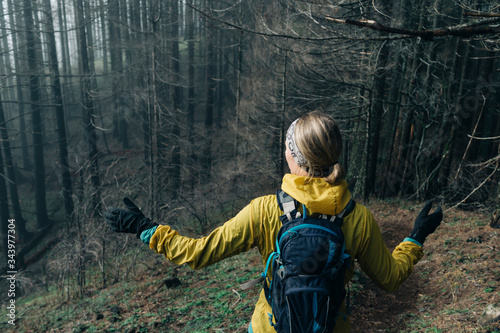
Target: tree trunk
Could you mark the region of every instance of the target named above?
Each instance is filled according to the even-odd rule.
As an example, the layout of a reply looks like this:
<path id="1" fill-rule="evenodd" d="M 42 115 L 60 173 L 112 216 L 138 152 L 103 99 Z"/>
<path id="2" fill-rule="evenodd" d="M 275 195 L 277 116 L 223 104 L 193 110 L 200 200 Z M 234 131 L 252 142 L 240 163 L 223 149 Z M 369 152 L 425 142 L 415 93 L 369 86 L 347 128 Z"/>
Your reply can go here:
<path id="1" fill-rule="evenodd" d="M 49 52 L 49 63 L 52 74 L 52 82 L 51 83 L 56 114 L 58 139 L 59 157 L 59 162 L 61 170 L 62 190 L 67 221 L 70 222 L 73 212 L 72 185 L 68 158 L 67 139 L 66 134 L 64 106 L 58 63 L 56 44 L 53 21 L 51 14 L 52 12 L 50 0 L 44 0 L 45 8 L 47 15 L 46 19 L 47 29 L 47 37 Z"/>
<path id="2" fill-rule="evenodd" d="M 0 57 L 0 87 L 2 87 L 1 92 L 4 93 L 4 98 L 8 100 L 14 100 L 12 92 L 12 88 L 14 85 L 12 81 L 12 70 L 10 58 L 10 48 L 7 36 L 8 34 L 6 24 L 6 20 L 2 19 L 0 22 L 0 48 L 1 52 Z M 5 16 L 3 3 L 0 7 L 0 18 Z"/>
<path id="3" fill-rule="evenodd" d="M 365 108 L 367 109 L 366 114 L 366 119 L 364 122 L 360 121 L 356 122 L 354 131 L 360 139 L 355 147 L 353 154 L 353 162 L 350 164 L 358 166 L 355 175 L 355 182 L 353 192 L 353 197 L 365 197 L 364 193 L 366 186 L 365 187 L 366 175 L 366 168 L 368 159 L 367 157 L 368 145 L 369 139 L 368 141 L 370 111 L 372 98 L 371 100 L 372 92 L 365 89 L 362 85 L 359 90 L 359 95 L 357 108 L 356 108 L 359 114 L 363 114 Z M 363 105 L 366 100 L 371 103 L 367 106 Z"/>
<path id="4" fill-rule="evenodd" d="M 489 59 L 483 64 L 484 68 L 484 76 L 482 79 L 484 94 L 488 101 L 485 107 L 485 118 L 482 134 L 485 137 L 492 137 L 500 133 L 500 129 L 498 120 L 498 108 L 494 107 L 499 105 L 500 97 L 495 88 L 496 83 L 493 76 L 494 68 L 498 68 L 498 59 L 494 57 L 495 52 L 487 52 L 486 54 Z M 496 156 L 497 151 L 495 142 L 491 140 L 483 140 L 479 143 L 478 154 L 479 158 L 488 159 Z"/>
<path id="5" fill-rule="evenodd" d="M 7 190 L 5 179 L 4 177 L 0 177 L 0 220 L 2 235 L 3 253 L 8 260 L 8 231 L 9 219 L 11 219 L 9 208 Z M 3 157 L 0 149 L 0 171 L 3 175 L 4 172 L 3 164 Z M 0 107 L 3 112 L 3 104 L 0 98 Z"/>
<path id="6" fill-rule="evenodd" d="M 103 0 L 99 0 L 99 2 L 100 12 L 99 12 L 101 23 L 100 27 L 101 27 L 102 52 L 103 73 L 106 74 L 110 73 L 109 72 L 108 65 L 109 60 L 108 59 L 108 43 L 109 41 L 108 36 L 106 33 L 106 17 L 105 12 L 106 8 Z"/>
<path id="7" fill-rule="evenodd" d="M 121 0 L 120 7 L 120 29 L 121 43 L 127 47 L 123 48 L 120 44 L 120 48 L 125 50 L 119 52 L 121 54 L 125 54 L 125 67 L 122 60 L 121 63 L 121 71 L 120 75 L 121 87 L 118 98 L 119 129 L 119 136 L 123 149 L 129 149 L 130 147 L 128 133 L 128 125 L 125 114 L 127 104 L 126 97 L 123 92 L 130 90 L 130 74 L 129 70 L 132 62 L 128 19 L 127 6 L 127 1 Z"/>
<path id="8" fill-rule="evenodd" d="M 368 201 L 369 196 L 374 193 L 377 173 L 377 165 L 379 146 L 381 123 L 381 119 L 384 109 L 386 70 L 387 61 L 388 63 L 389 49 L 388 42 L 386 42 L 381 46 L 374 76 L 373 86 L 374 96 L 374 100 L 372 104 L 372 108 L 369 119 L 370 123 L 369 128 L 369 132 L 367 136 L 368 140 L 368 160 L 366 174 L 365 189 L 364 193 L 365 201 Z"/>
<path id="9" fill-rule="evenodd" d="M 142 22 L 142 37 L 141 42 L 143 46 L 142 55 L 144 57 L 143 66 L 143 76 L 142 80 L 143 84 L 143 89 L 147 92 L 148 96 L 142 104 L 141 112 L 142 116 L 143 143 L 144 155 L 144 160 L 146 165 L 150 165 L 152 156 L 151 155 L 151 136 L 150 110 L 151 105 L 149 96 L 151 91 L 149 81 L 152 64 L 150 51 L 151 49 L 150 44 L 151 42 L 148 38 L 149 34 L 148 17 L 148 0 L 142 0 L 141 6 L 137 9 L 142 12 L 141 18 Z"/>
<path id="10" fill-rule="evenodd" d="M 13 161 L 10 144 L 10 139 L 8 134 L 3 105 L 0 99 L 0 129 L 3 149 L 5 168 L 6 166 L 7 174 L 8 186 L 10 194 L 12 206 L 14 213 L 14 217 L 16 221 L 16 228 L 19 235 L 18 239 L 26 239 L 30 237 L 30 235 L 26 228 L 26 222 L 22 215 L 16 179 L 16 172 Z"/>
<path id="11" fill-rule="evenodd" d="M 397 162 L 395 167 L 394 178 L 395 178 L 394 185 L 397 192 L 400 197 L 408 192 L 408 187 L 411 183 L 415 174 L 415 168 L 413 151 L 411 145 L 415 137 L 415 115 L 417 106 L 411 103 L 413 96 L 408 96 L 402 103 L 408 102 L 409 105 L 403 118 L 402 124 L 401 135 L 399 143 L 399 149 L 397 157 Z M 418 84 L 417 81 L 419 77 L 417 72 L 420 65 L 423 51 L 423 47 L 421 45 L 417 45 L 417 50 L 410 62 L 411 62 L 409 73 L 410 78 L 406 92 L 413 92 L 415 88 Z"/>
<path id="12" fill-rule="evenodd" d="M 281 114 L 278 120 L 277 128 L 279 129 L 278 134 L 278 140 L 274 141 L 279 143 L 275 145 L 275 151 L 274 156 L 278 159 L 277 168 L 277 172 L 276 176 L 279 181 L 285 173 L 285 157 L 283 152 L 285 145 L 285 141 L 286 131 L 285 124 L 287 108 L 287 97 L 288 91 L 287 87 L 288 73 L 288 67 L 289 57 L 288 50 L 283 50 L 284 53 L 283 58 L 283 69 L 281 87 Z"/>
<path id="13" fill-rule="evenodd" d="M 34 172 L 36 199 L 37 223 L 40 228 L 44 228 L 51 224 L 47 213 L 46 200 L 45 174 L 44 153 L 44 144 L 42 128 L 41 106 L 41 97 L 39 71 L 37 60 L 35 38 L 32 5 L 31 0 L 23 0 L 24 6 L 24 17 L 27 45 L 27 59 L 30 72 L 29 77 L 29 84 L 31 100 L 31 106 L 34 156 Z"/>
<path id="14" fill-rule="evenodd" d="M 89 169 L 92 191 L 91 197 L 92 209 L 91 216 L 95 216 L 100 210 L 100 181 L 98 161 L 97 139 L 93 123 L 94 113 L 94 108 L 93 99 L 91 93 L 91 80 L 92 74 L 90 70 L 89 61 L 87 50 L 87 38 L 86 38 L 84 9 L 82 0 L 76 0 L 75 13 L 77 25 L 77 33 L 79 60 L 82 71 L 81 80 L 82 108 L 82 112 L 84 123 L 84 136 L 87 146 L 87 161 Z"/>
<path id="15" fill-rule="evenodd" d="M 236 66 L 234 66 L 235 72 L 235 96 L 236 100 L 235 111 L 235 133 L 234 154 L 234 158 L 236 162 L 236 170 L 240 170 L 239 159 L 239 148 L 241 143 L 240 128 L 241 97 L 242 81 L 242 73 L 243 51 L 243 34 L 242 32 L 238 34 L 238 46 L 235 51 L 236 53 L 234 56 Z M 244 19 L 243 3 L 240 3 L 239 14 L 242 20 Z"/>
<path id="16" fill-rule="evenodd" d="M 191 190 L 193 191 L 197 176 L 196 175 L 197 168 L 195 167 L 197 159 L 196 151 L 195 147 L 196 143 L 195 126 L 195 54 L 194 31 L 194 11 L 191 6 L 193 1 L 189 1 L 186 8 L 187 22 L 187 33 L 188 47 L 187 51 L 188 55 L 188 63 L 187 104 L 187 135 L 189 147 L 189 158 L 188 165 L 190 165 L 190 171 L 189 182 Z"/>
<path id="17" fill-rule="evenodd" d="M 214 48 L 214 33 L 213 29 L 210 25 L 206 25 L 206 52 L 205 56 L 206 62 L 206 81 L 205 120 L 204 124 L 205 132 L 205 145 L 201 164 L 203 173 L 202 178 L 208 182 L 211 178 L 212 156 L 212 138 L 214 95 L 216 84 L 215 78 L 214 55 L 213 46 Z"/>
<path id="18" fill-rule="evenodd" d="M 6 111 L 3 106 L 1 93 L 0 96 L 0 129 L 3 149 L 4 151 L 4 160 L 7 173 L 8 186 L 10 193 L 10 197 L 14 214 L 16 229 L 16 238 L 21 239 L 28 239 L 30 235 L 26 229 L 26 222 L 22 215 L 16 179 L 16 172 L 12 156 L 10 144 L 10 139 L 8 133 L 8 128 L 6 120 Z M 5 96 L 10 98 L 11 87 L 14 86 L 11 75 L 12 70 L 10 64 L 10 57 L 9 46 L 7 42 L 7 36 L 5 20 L 2 20 L 1 25 L 1 30 L 4 35 L 0 49 L 4 50 L 5 60 L 3 55 L 0 56 L 3 68 L 1 70 L 5 70 L 3 74 L 5 79 L 3 79 L 1 85 L 4 89 L 0 88 L 6 92 Z M 0 15 L 4 16 L 3 5 L 0 5 Z M 2 221 L 2 224 L 7 223 L 7 221 Z M 3 185 L 5 187 L 5 180 Z"/>
<path id="19" fill-rule="evenodd" d="M 387 156 L 383 176 L 381 194 L 384 199 L 387 194 L 392 195 L 394 194 L 394 190 L 392 182 L 392 167 L 395 162 L 395 159 L 393 155 L 395 146 L 395 142 L 397 142 L 397 133 L 398 123 L 401 105 L 400 83 L 405 74 L 406 66 L 406 58 L 400 55 L 398 58 L 392 73 L 391 80 L 391 85 L 388 98 L 388 108 L 387 117 L 385 123 L 385 127 L 383 131 L 387 136 L 386 143 L 386 150 L 384 155 Z"/>
<path id="20" fill-rule="evenodd" d="M 60 45 L 61 55 L 62 71 L 64 75 L 67 75 L 68 71 L 68 67 L 70 67 L 69 60 L 69 55 L 66 54 L 66 49 L 65 45 L 67 42 L 67 34 L 65 30 L 64 30 L 62 5 L 61 4 L 61 0 L 57 0 L 57 12 L 59 25 L 60 35 Z M 66 86 L 68 80 L 64 78 L 63 79 L 64 86 Z"/>
<path id="21" fill-rule="evenodd" d="M 14 50 L 18 50 L 18 52 L 14 52 L 14 63 L 17 77 L 16 78 L 16 85 L 17 99 L 20 103 L 18 105 L 19 117 L 20 135 L 21 139 L 22 165 L 25 170 L 31 170 L 32 166 L 29 158 L 27 134 L 25 119 L 25 110 L 24 103 L 25 101 L 23 89 L 24 81 L 23 76 L 18 73 L 23 73 L 24 65 L 25 65 L 20 58 L 19 54 L 25 54 L 24 45 L 22 48 L 20 45 L 25 43 L 18 43 L 18 36 L 22 34 L 18 32 L 11 34 L 12 40 L 12 46 Z M 21 24 L 20 4 L 17 1 L 13 6 L 13 0 L 8 0 L 10 25 L 12 30 L 15 31 L 17 26 Z M 17 13 L 16 17 L 13 13 Z"/>
<path id="22" fill-rule="evenodd" d="M 109 44 L 112 76 L 112 89 L 113 111 L 114 126 L 113 127 L 113 136 L 119 139 L 122 144 L 122 149 L 128 149 L 128 138 L 126 132 L 126 127 L 124 123 L 123 106 L 122 96 L 124 87 L 123 63 L 122 32 L 120 14 L 120 0 L 108 0 L 109 26 L 109 34 L 110 46 Z"/>
<path id="23" fill-rule="evenodd" d="M 63 79 L 64 84 L 63 87 L 68 87 L 63 89 L 63 99 L 67 102 L 71 101 L 75 101 L 74 93 L 74 89 L 72 87 L 72 66 L 70 52 L 70 43 L 68 33 L 67 15 L 66 6 L 66 1 L 62 0 L 57 0 L 58 6 L 59 30 L 61 31 L 60 36 L 60 44 L 63 68 L 62 66 L 64 76 Z M 67 128 L 67 119 L 65 119 L 66 123 L 65 125 Z"/>
<path id="24" fill-rule="evenodd" d="M 149 155 L 149 178 L 150 184 L 149 194 L 151 211 L 153 218 L 158 217 L 158 203 L 161 196 L 161 185 L 159 181 L 160 155 L 159 149 L 161 138 L 159 131 L 160 126 L 159 119 L 160 108 L 158 100 L 159 86 L 157 77 L 158 75 L 156 67 L 159 61 L 160 45 L 159 28 L 161 16 L 160 10 L 161 6 L 160 0 L 154 0 L 149 2 L 150 6 L 151 20 L 151 31 L 152 31 L 149 51 L 151 52 L 150 68 L 148 68 L 148 97 L 149 101 L 148 110 L 148 120 L 150 136 L 148 149 Z"/>
<path id="25" fill-rule="evenodd" d="M 466 72 L 469 59 L 470 46 L 468 41 L 458 41 L 464 48 L 463 53 L 459 51 L 454 57 L 460 57 L 460 54 L 463 54 L 461 64 L 457 61 L 456 65 L 457 69 L 454 73 L 460 73 L 459 81 L 456 81 L 453 73 L 449 82 L 450 88 L 448 101 L 450 102 L 449 111 L 444 117 L 442 124 L 442 134 L 449 139 L 443 141 L 442 155 L 445 156 L 443 164 L 440 170 L 440 174 L 439 178 L 441 187 L 444 191 L 449 183 L 452 164 L 455 158 L 456 151 L 457 151 L 455 147 L 458 124 L 456 118 L 460 116 L 463 99 Z M 451 93 L 452 88 L 457 94 Z"/>
<path id="26" fill-rule="evenodd" d="M 156 10 L 153 10 L 155 17 L 153 25 L 154 45 L 154 63 L 153 67 L 154 83 L 154 96 L 155 100 L 154 105 L 154 126 L 153 134 L 155 138 L 156 159 L 155 163 L 156 179 L 156 190 L 157 202 L 163 202 L 165 193 L 168 197 L 169 193 L 167 189 L 169 185 L 168 164 L 170 156 L 169 147 L 169 134 L 170 127 L 168 115 L 172 112 L 171 107 L 171 100 L 170 87 L 168 83 L 170 68 L 169 61 L 166 50 L 168 45 L 168 31 L 164 31 L 170 25 L 164 24 L 168 15 L 168 4 L 161 1 L 155 1 L 156 6 Z"/>
<path id="27" fill-rule="evenodd" d="M 223 105 L 222 107 L 223 99 L 223 84 L 227 79 L 223 73 L 224 67 L 224 57 L 223 34 L 222 29 L 217 29 L 216 50 L 218 50 L 214 56 L 216 65 L 216 71 L 215 69 L 217 79 L 216 82 L 216 95 L 215 99 L 216 103 L 215 118 L 215 127 L 217 130 L 222 128 L 222 115 Z"/>
<path id="28" fill-rule="evenodd" d="M 498 115 L 498 109 L 495 109 L 494 102 L 498 95 L 494 86 L 493 79 L 490 75 L 495 72 L 495 53 L 481 50 L 476 50 L 473 57 L 478 58 L 485 58 L 478 65 L 477 74 L 472 78 L 473 86 L 473 99 L 469 97 L 470 106 L 464 105 L 468 110 L 471 115 L 471 121 L 472 127 L 468 129 L 470 134 L 476 137 L 485 137 L 496 136 L 493 132 L 496 121 L 492 115 Z M 465 161 L 475 162 L 480 159 L 487 159 L 494 156 L 489 156 L 489 152 L 491 144 L 491 140 L 478 140 L 467 138 L 471 145 L 465 150 L 464 158 L 460 163 L 461 166 Z"/>
<path id="29" fill-rule="evenodd" d="M 181 82 L 181 75 L 179 51 L 179 15 L 178 17 L 179 4 L 177 0 L 171 1 L 171 35 L 172 69 L 171 69 L 173 80 L 172 78 L 173 93 L 172 132 L 170 136 L 170 144 L 172 148 L 170 172 L 171 180 L 171 198 L 176 200 L 181 184 L 181 177 L 180 173 L 181 167 L 180 140 L 180 116 L 183 111 L 183 98 Z"/>

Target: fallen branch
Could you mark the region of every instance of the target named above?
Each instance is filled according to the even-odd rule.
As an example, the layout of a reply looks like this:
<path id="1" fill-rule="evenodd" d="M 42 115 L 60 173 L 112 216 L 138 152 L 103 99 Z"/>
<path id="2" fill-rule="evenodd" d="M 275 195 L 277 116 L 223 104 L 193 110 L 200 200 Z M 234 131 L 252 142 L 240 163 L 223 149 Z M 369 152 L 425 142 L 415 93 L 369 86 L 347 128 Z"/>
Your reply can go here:
<path id="1" fill-rule="evenodd" d="M 359 26 L 382 32 L 392 33 L 412 36 L 419 37 L 425 40 L 433 40 L 434 37 L 452 36 L 459 37 L 470 37 L 474 35 L 495 34 L 500 33 L 500 27 L 486 26 L 492 24 L 496 24 L 500 22 L 500 18 L 490 18 L 482 20 L 459 25 L 431 30 L 418 30 L 399 28 L 382 24 L 374 20 L 363 19 L 359 20 L 345 19 L 339 19 L 326 16 L 324 18 L 329 21 L 336 23 Z"/>
<path id="2" fill-rule="evenodd" d="M 230 305 L 230 309 L 233 309 L 241 300 L 241 295 L 234 289 L 231 290 L 238 296 L 238 298 L 234 303 Z"/>

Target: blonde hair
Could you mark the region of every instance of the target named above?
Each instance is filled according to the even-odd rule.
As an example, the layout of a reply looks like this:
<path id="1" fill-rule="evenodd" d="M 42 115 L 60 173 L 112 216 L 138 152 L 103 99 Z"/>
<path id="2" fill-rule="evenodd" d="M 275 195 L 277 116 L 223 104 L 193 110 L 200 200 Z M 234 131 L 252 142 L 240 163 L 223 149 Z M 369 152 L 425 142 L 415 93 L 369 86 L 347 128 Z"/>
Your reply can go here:
<path id="1" fill-rule="evenodd" d="M 316 173 L 329 168 L 329 174 L 323 176 L 327 182 L 333 185 L 339 184 L 345 178 L 345 169 L 338 163 L 342 150 L 342 140 L 340 131 L 338 125 L 332 117 L 321 112 L 316 111 L 304 115 L 298 119 L 295 129 L 295 139 L 298 148 L 307 161 L 308 172 L 311 177 Z"/>

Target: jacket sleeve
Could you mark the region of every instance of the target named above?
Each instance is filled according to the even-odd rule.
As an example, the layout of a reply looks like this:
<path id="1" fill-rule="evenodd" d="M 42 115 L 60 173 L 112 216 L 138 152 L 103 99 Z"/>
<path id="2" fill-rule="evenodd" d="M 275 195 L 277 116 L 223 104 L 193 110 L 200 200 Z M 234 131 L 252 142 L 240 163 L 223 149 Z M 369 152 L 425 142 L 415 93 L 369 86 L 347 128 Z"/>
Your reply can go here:
<path id="1" fill-rule="evenodd" d="M 398 245 L 391 254 L 385 244 L 383 240 L 381 232 L 371 213 L 366 209 L 364 228 L 359 247 L 357 258 L 362 270 L 366 273 L 375 284 L 386 291 L 395 291 L 408 277 L 412 273 L 414 265 L 423 257 L 422 247 L 408 241 L 403 242 Z"/>
<path id="2" fill-rule="evenodd" d="M 256 226 L 259 222 L 253 211 L 253 202 L 242 210 L 233 218 L 214 230 L 207 236 L 196 239 L 182 236 L 168 225 L 160 225 L 150 240 L 150 248 L 156 252 L 163 255 L 169 260 L 179 265 L 186 263 L 193 269 L 199 269 L 224 259 L 249 250 L 256 245 L 259 230 Z"/>

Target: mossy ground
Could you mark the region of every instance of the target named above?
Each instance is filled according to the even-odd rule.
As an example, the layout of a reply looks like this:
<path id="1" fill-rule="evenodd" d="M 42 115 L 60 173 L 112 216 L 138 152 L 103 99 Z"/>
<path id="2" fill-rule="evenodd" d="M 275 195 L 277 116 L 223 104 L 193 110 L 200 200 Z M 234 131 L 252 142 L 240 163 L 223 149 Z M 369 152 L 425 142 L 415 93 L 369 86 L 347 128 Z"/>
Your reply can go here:
<path id="1" fill-rule="evenodd" d="M 103 288 L 99 281 L 97 269 L 91 274 L 83 295 L 76 290 L 62 291 L 56 286 L 45 288 L 18 298 L 16 304 L 17 317 L 15 328 L 7 324 L 5 319 L 0 325 L 0 330 L 22 332 L 246 332 L 259 291 L 257 287 L 243 293 L 239 288 L 239 284 L 257 276 L 262 268 L 262 260 L 258 251 L 254 250 L 220 262 L 204 269 L 194 271 L 186 266 L 178 267 L 143 246 L 133 257 L 136 262 L 132 272 L 122 279 Z M 425 255 L 409 279 L 394 293 L 382 292 L 359 269 L 351 283 L 353 332 L 494 332 L 499 326 L 482 327 L 476 323 L 487 305 L 500 303 L 500 282 L 499 230 L 488 227 L 489 217 L 483 214 L 451 210 L 446 212 L 443 224 L 425 243 Z M 421 204 L 389 201 L 376 201 L 368 205 L 379 223 L 389 249 L 394 248 L 408 233 Z M 167 288 L 164 281 L 174 277 L 180 280 L 180 286 Z"/>

